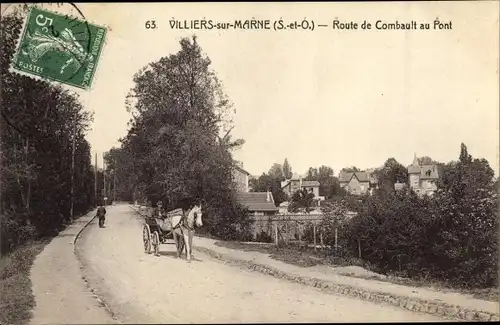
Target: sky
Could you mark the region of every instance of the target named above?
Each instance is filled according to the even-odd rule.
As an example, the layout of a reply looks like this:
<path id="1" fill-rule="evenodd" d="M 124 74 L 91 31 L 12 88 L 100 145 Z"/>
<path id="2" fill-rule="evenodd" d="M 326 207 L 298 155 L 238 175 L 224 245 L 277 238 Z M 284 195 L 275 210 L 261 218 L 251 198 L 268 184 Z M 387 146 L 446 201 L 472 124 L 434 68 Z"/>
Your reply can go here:
<path id="1" fill-rule="evenodd" d="M 132 76 L 144 66 L 179 50 L 180 38 L 197 35 L 199 44 L 212 61 L 212 69 L 216 72 L 235 108 L 233 137 L 245 139 L 246 143 L 235 155 L 249 173 L 256 175 L 267 172 L 273 163 L 282 163 L 287 157 L 294 172 L 305 173 L 309 167 L 331 166 L 337 174 L 341 168 L 354 165 L 363 169 L 381 166 L 391 156 L 404 165 L 411 164 L 415 153 L 444 162 L 458 159 L 461 141 L 465 143 L 473 157 L 486 158 L 498 176 L 499 162 L 499 1 L 482 2 L 350 3 L 229 3 L 138 3 L 76 4 L 88 21 L 109 28 L 91 91 L 78 91 L 85 107 L 94 113 L 94 121 L 87 137 L 94 153 L 101 154 L 119 144 L 118 139 L 126 135 L 130 115 L 125 108 L 125 96 L 133 85 Z M 169 20 L 210 19 L 220 21 L 248 20 L 252 19 L 293 21 L 314 20 L 315 24 L 329 24 L 326 28 L 315 27 L 315 31 L 293 30 L 177 30 L 170 27 Z M 332 30 L 333 19 L 358 22 L 382 20 L 386 22 L 429 22 L 431 30 Z M 432 30 L 435 18 L 443 22 L 452 22 L 452 30 Z M 149 30 L 144 27 L 147 20 L 155 20 L 158 29 Z M 58 11 L 76 15 L 76 11 L 67 4 Z"/>

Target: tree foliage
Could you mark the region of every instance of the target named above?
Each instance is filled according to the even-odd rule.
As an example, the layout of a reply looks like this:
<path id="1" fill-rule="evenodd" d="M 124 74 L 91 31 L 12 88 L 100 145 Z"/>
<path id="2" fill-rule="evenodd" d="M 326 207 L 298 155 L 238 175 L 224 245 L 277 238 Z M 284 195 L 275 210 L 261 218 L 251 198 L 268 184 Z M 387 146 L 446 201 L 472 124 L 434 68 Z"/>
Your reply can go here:
<path id="1" fill-rule="evenodd" d="M 283 172 L 285 179 L 290 179 L 293 175 L 292 167 L 291 166 L 287 158 L 286 157 L 282 167 L 283 171 Z"/>
<path id="2" fill-rule="evenodd" d="M 303 210 L 307 213 L 309 213 L 313 209 L 314 197 L 314 193 L 306 191 L 308 190 L 306 189 L 302 189 L 297 191 L 291 196 L 290 203 L 288 207 L 288 211 L 294 213 L 301 211 L 299 210 Z"/>
<path id="3" fill-rule="evenodd" d="M 84 213 L 94 204 L 94 172 L 91 165 L 90 144 L 84 139 L 92 117 L 81 105 L 76 94 L 47 82 L 33 79 L 9 72 L 9 66 L 15 50 L 16 41 L 22 27 L 22 11 L 17 11 L 9 15 L 3 16 L 1 21 L 3 50 L 0 56 L 2 87 L 2 112 L 0 132 L 2 141 L 1 162 L 1 209 L 2 253 L 10 250 L 29 239 L 56 234 L 71 217 L 71 201 L 74 201 L 73 214 L 78 215 Z M 72 146 L 74 138 L 75 147 L 73 183 L 71 181 L 71 165 L 73 153 Z M 71 198 L 71 188 L 74 184 L 74 196 Z"/>
<path id="4" fill-rule="evenodd" d="M 358 172 L 362 171 L 358 168 L 354 166 L 350 167 L 343 168 L 342 167 L 341 172 Z"/>
<path id="5" fill-rule="evenodd" d="M 378 183 L 378 189 L 385 191 L 394 191 L 394 184 L 399 183 L 408 184 L 408 172 L 406 167 L 401 164 L 394 158 L 390 158 L 384 163 L 383 167 L 374 171 L 374 176 Z"/>
<path id="6" fill-rule="evenodd" d="M 240 229 L 243 210 L 235 204 L 235 189 L 231 172 L 236 165 L 231 153 L 245 143 L 242 139 L 232 140 L 230 133 L 232 129 L 231 117 L 234 110 L 230 101 L 224 93 L 220 82 L 210 67 L 211 61 L 202 51 L 195 36 L 191 39 L 183 38 L 180 42 L 181 49 L 177 52 L 151 63 L 139 71 L 134 77 L 134 86 L 131 90 L 126 102 L 133 117 L 129 124 L 128 134 L 121 140 L 121 148 L 109 152 L 109 159 L 115 162 L 118 180 L 117 192 L 127 199 L 146 198 L 154 204 L 161 199 L 167 209 L 184 208 L 199 202 L 205 202 L 204 207 L 206 229 Z"/>
<path id="7" fill-rule="evenodd" d="M 275 180 L 280 182 L 285 180 L 283 166 L 277 163 L 274 163 L 271 167 L 269 171 L 268 170 L 268 175 Z"/>
<path id="8" fill-rule="evenodd" d="M 437 193 L 431 197 L 419 197 L 413 192 L 409 190 L 385 192 L 378 192 L 374 195 L 366 197 L 358 215 L 349 222 L 347 237 L 352 254 L 356 255 L 361 247 L 362 258 L 376 264 L 381 271 L 394 271 L 410 277 L 429 277 L 450 282 L 465 287 L 485 287 L 498 285 L 498 240 L 497 236 L 498 222 L 498 192 L 495 186 L 494 173 L 485 159 L 474 159 L 468 154 L 466 146 L 462 144 L 459 161 L 445 165 L 444 171 Z"/>
<path id="9" fill-rule="evenodd" d="M 275 203 L 277 206 L 288 199 L 281 187 L 281 183 L 280 179 L 268 174 L 264 173 L 257 178 L 251 179 L 250 181 L 253 192 L 265 192 L 269 191 L 272 193 Z"/>

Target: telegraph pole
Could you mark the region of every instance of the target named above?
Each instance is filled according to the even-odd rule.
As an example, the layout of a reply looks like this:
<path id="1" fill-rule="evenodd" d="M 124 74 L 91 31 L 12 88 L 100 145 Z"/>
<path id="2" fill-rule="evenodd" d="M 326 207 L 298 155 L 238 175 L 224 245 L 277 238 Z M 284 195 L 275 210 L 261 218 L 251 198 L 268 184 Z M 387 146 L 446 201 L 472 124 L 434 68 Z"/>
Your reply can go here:
<path id="1" fill-rule="evenodd" d="M 106 167 L 105 163 L 104 154 L 103 155 L 103 198 L 107 197 L 106 196 L 106 174 L 105 176 Z M 106 202 L 105 203 L 106 205 Z"/>
<path id="2" fill-rule="evenodd" d="M 94 183 L 95 189 L 95 203 L 97 207 L 99 205 L 98 194 L 98 186 L 97 175 L 98 177 L 97 168 L 97 153 L 96 151 L 95 158 L 95 164 L 94 168 L 95 180 L 95 185 Z"/>
<path id="3" fill-rule="evenodd" d="M 115 169 L 113 175 L 113 202 L 116 202 L 116 166 L 115 164 Z"/>
<path id="4" fill-rule="evenodd" d="M 76 118 L 75 116 L 73 123 L 73 132 L 72 147 L 72 151 L 71 172 L 71 198 L 70 215 L 70 219 L 72 223 L 74 216 L 74 176 L 75 160 L 76 140 Z"/>

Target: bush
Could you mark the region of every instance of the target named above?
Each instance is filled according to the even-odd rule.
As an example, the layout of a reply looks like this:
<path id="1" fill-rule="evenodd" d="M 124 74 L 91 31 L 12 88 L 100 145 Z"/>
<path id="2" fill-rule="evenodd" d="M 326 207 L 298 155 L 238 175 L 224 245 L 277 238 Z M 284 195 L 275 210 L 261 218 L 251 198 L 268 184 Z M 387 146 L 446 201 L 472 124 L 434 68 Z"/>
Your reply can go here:
<path id="1" fill-rule="evenodd" d="M 16 247 L 35 238 L 37 234 L 34 226 L 30 224 L 26 216 L 22 214 L 17 214 L 12 211 L 3 211 L 0 216 L 1 245 L 1 253 L 4 254 L 10 251 Z"/>
<path id="2" fill-rule="evenodd" d="M 267 233 L 262 230 L 261 231 L 261 232 L 257 234 L 256 238 L 255 239 L 256 242 L 260 242 L 269 243 L 273 242 L 272 237 Z"/>
<path id="3" fill-rule="evenodd" d="M 347 244 L 352 256 L 357 256 L 360 242 L 362 258 L 371 263 L 382 273 L 395 273 L 416 279 L 425 278 L 447 282 L 455 286 L 480 288 L 498 286 L 498 214 L 497 195 L 493 180 L 493 172 L 485 160 L 473 159 L 466 154 L 461 154 L 461 162 L 449 164 L 445 166 L 438 192 L 432 197 L 419 197 L 410 190 L 379 192 L 368 198 L 357 216 L 348 223 L 343 237 L 347 237 Z"/>

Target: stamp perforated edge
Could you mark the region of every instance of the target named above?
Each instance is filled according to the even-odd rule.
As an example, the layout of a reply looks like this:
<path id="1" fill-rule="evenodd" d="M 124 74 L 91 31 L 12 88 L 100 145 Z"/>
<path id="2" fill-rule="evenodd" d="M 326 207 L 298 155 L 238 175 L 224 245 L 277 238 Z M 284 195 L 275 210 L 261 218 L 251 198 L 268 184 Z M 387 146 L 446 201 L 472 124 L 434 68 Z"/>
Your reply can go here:
<path id="1" fill-rule="evenodd" d="M 16 42 L 16 49 L 10 59 L 9 73 L 20 75 L 39 81 L 43 81 L 55 84 L 65 88 L 69 87 L 91 92 L 98 72 L 99 64 L 99 60 L 101 57 L 106 44 L 106 37 L 108 32 L 107 27 L 97 24 L 86 19 L 80 18 L 73 15 L 62 13 L 56 10 L 42 8 L 36 5 L 32 5 L 29 9 L 28 13 L 24 19 L 19 36 Z M 33 9 L 37 9 L 66 17 L 90 24 L 104 30 L 103 42 L 101 44 L 99 54 L 96 59 L 96 64 L 88 87 L 83 87 L 79 85 L 68 82 L 64 82 L 30 73 L 15 68 L 19 55 L 21 42 L 24 37 L 27 30 L 27 25 L 30 19 Z"/>

